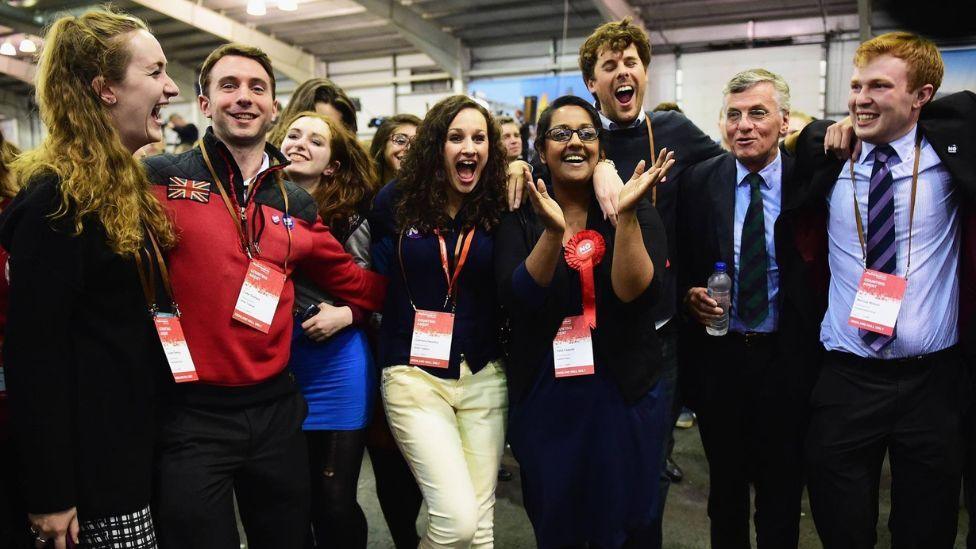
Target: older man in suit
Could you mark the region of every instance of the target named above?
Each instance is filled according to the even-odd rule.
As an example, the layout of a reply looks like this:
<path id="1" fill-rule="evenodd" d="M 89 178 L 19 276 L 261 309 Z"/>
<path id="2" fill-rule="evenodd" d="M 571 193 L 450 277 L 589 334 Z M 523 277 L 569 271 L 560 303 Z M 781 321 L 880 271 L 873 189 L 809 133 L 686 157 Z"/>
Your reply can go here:
<path id="1" fill-rule="evenodd" d="M 724 90 L 723 128 L 732 151 L 693 166 L 681 177 L 679 197 L 679 280 L 691 325 L 682 330 L 681 348 L 685 349 L 689 389 L 698 413 L 702 440 L 710 470 L 709 510 L 712 548 L 749 548 L 750 484 L 755 488 L 757 546 L 781 548 L 797 546 L 801 494 L 803 399 L 810 384 L 811 360 L 820 353 L 815 322 L 810 322 L 806 275 L 793 238 L 790 213 L 803 201 L 799 189 L 788 185 L 794 159 L 780 151 L 778 140 L 788 132 L 790 105 L 789 87 L 781 77 L 761 68 L 735 74 Z M 729 333 L 722 337 L 707 336 L 704 327 L 724 313 L 704 286 L 717 260 L 725 263 L 733 281 Z"/>
<path id="2" fill-rule="evenodd" d="M 965 356 L 974 341 L 972 323 L 973 224 L 971 211 L 976 190 L 976 94 L 961 92 L 930 103 L 941 82 L 944 68 L 939 52 L 931 42 L 910 33 L 886 33 L 862 44 L 855 54 L 849 106 L 860 147 L 846 164 L 822 153 L 825 123 L 813 123 L 802 132 L 797 147 L 796 182 L 809 188 L 809 213 L 803 226 L 816 227 L 818 218 L 827 220 L 824 232 L 811 231 L 801 254 L 812 264 L 829 265 L 829 280 L 823 289 L 828 299 L 820 337 L 827 351 L 811 400 L 813 409 L 806 446 L 811 504 L 816 527 L 826 548 L 867 548 L 875 546 L 880 471 L 886 452 L 892 467 L 892 508 L 889 522 L 893 547 L 948 548 L 954 546 L 963 450 L 963 417 L 971 398 L 972 384 Z M 865 280 L 878 281 L 901 301 L 892 330 L 881 329 L 892 321 L 871 313 L 871 289 Z"/>

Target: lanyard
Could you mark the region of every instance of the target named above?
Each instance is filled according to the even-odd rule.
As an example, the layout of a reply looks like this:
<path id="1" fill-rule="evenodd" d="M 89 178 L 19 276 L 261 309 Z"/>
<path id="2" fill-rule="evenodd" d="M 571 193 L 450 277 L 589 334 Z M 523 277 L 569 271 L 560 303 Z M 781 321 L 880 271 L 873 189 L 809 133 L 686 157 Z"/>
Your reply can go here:
<path id="1" fill-rule="evenodd" d="M 170 299 L 174 314 L 178 317 L 181 315 L 172 287 L 168 271 L 157 241 L 152 231 L 147 228 L 146 232 L 154 254 L 150 256 L 148 248 L 145 251 L 151 265 L 154 255 L 167 295 Z M 159 311 L 156 299 L 155 279 L 150 269 L 149 273 L 143 264 L 142 249 L 135 254 L 135 260 L 141 284 L 150 314 L 155 317 Z"/>
<path id="2" fill-rule="evenodd" d="M 243 252 L 250 259 L 260 255 L 260 245 L 253 233 L 253 225 L 247 222 L 246 201 L 244 206 L 235 208 L 236 202 L 236 195 L 232 198 L 228 195 L 215 171 L 204 143 L 201 138 L 197 143 L 205 163 L 211 175 L 238 233 Z M 289 215 L 289 202 L 286 190 L 280 175 L 276 173 L 274 176 L 284 203 L 284 220 L 288 241 L 287 250 L 282 269 L 287 273 L 288 264 L 292 248 L 292 222 Z M 276 168 L 269 168 L 255 180 L 250 196 L 254 196 L 258 186 L 262 182 L 265 175 Z M 231 176 L 231 186 L 233 189 L 233 176 Z M 243 233 L 246 227 L 247 236 Z"/>
<path id="3" fill-rule="evenodd" d="M 904 277 L 907 281 L 910 268 L 913 232 L 914 210 L 916 200 L 918 177 L 918 172 L 920 157 L 920 148 L 922 136 L 919 131 L 916 135 L 916 139 L 914 151 L 914 161 L 910 199 L 909 223 L 908 246 L 908 254 L 905 275 Z M 851 180 L 855 214 L 856 226 L 862 253 L 862 264 L 866 266 L 866 241 L 861 214 L 858 203 L 855 183 L 854 160 L 852 155 L 849 164 L 850 180 Z"/>
<path id="4" fill-rule="evenodd" d="M 646 115 L 648 136 L 649 138 L 650 160 L 651 166 L 656 165 L 656 152 L 654 139 L 651 124 L 651 114 Z M 651 200 L 652 206 L 656 206 L 657 185 L 652 186 L 652 195 Z"/>
<path id="5" fill-rule="evenodd" d="M 446 241 L 439 231 L 435 230 L 438 239 L 441 262 L 447 285 L 447 294 L 444 301 L 443 309 L 450 303 L 452 312 L 456 309 L 457 282 L 468 257 L 471 245 L 474 239 L 475 229 L 473 227 L 458 238 L 455 248 L 454 257 L 456 262 L 452 275 L 447 254 Z M 404 231 L 401 230 L 398 241 L 398 260 L 405 287 L 412 307 L 417 310 L 407 278 L 403 261 L 402 244 Z"/>

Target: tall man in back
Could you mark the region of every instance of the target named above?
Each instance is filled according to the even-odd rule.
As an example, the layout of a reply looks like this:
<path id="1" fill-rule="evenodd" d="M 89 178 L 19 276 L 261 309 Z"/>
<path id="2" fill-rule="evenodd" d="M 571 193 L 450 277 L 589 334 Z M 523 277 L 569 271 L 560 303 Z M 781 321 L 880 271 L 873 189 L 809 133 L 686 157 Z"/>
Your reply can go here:
<path id="1" fill-rule="evenodd" d="M 687 167 L 706 159 L 722 154 L 723 150 L 679 112 L 645 112 L 643 108 L 651 50 L 647 34 L 628 19 L 603 24 L 592 33 L 580 47 L 578 61 L 587 88 L 593 95 L 607 134 L 606 155 L 609 160 L 598 163 L 594 176 L 594 185 L 597 197 L 604 214 L 615 220 L 617 198 L 624 181 L 628 181 L 641 160 L 649 167 L 662 147 L 674 151 L 675 162 L 666 180 L 658 184 L 651 197 L 665 225 L 668 244 L 668 262 L 654 275 L 661 277 L 663 297 L 653 311 L 662 348 L 661 382 L 665 398 L 658 405 L 663 407 L 662 419 L 672 425 L 676 411 L 672 409 L 677 383 L 677 340 L 675 324 L 672 320 L 676 313 L 677 294 L 673 272 L 676 259 L 676 232 L 677 179 Z M 667 476 L 662 475 L 660 506 L 648 543 L 652 546 L 661 546 L 660 522 L 668 486 Z M 647 465 L 663 469 L 666 454 L 662 454 L 660 462 Z"/>
<path id="2" fill-rule="evenodd" d="M 962 351 L 975 341 L 971 323 L 961 332 L 959 320 L 971 321 L 972 301 L 960 288 L 972 287 L 973 248 L 971 242 L 972 201 L 976 194 L 976 94 L 962 92 L 931 102 L 943 76 L 943 62 L 935 44 L 915 35 L 896 31 L 863 42 L 855 54 L 848 106 L 860 146 L 849 164 L 822 153 L 825 122 L 814 122 L 804 129 L 798 141 L 796 177 L 811 190 L 810 210 L 826 219 L 826 235 L 810 240 L 803 257 L 829 264 L 828 300 L 819 335 L 827 351 L 812 397 L 812 417 L 806 444 L 810 500 L 816 527 L 826 548 L 871 548 L 876 542 L 879 479 L 886 452 L 892 469 L 892 505 L 889 523 L 893 547 L 951 548 L 955 541 L 963 450 L 963 415 L 972 396 L 971 376 Z M 900 304 L 900 308 L 878 307 L 883 302 Z"/>
<path id="3" fill-rule="evenodd" d="M 709 466 L 709 510 L 712 549 L 750 547 L 750 487 L 755 491 L 755 529 L 758 548 L 795 548 L 798 542 L 802 476 L 802 440 L 807 398 L 821 350 L 815 309 L 810 304 L 806 270 L 794 238 L 792 216 L 803 200 L 802 189 L 790 184 L 794 158 L 780 151 L 779 140 L 789 131 L 790 89 L 782 77 L 761 68 L 738 72 L 725 87 L 722 127 L 732 152 L 692 166 L 682 176 L 678 210 L 679 240 L 679 287 L 684 297 L 684 305 L 695 326 L 682 332 L 681 346 L 696 367 L 681 374 L 693 378 L 701 437 Z M 724 262 L 733 282 L 728 334 L 721 336 L 706 335 L 705 327 L 719 319 L 723 312 L 704 286 L 717 261 Z"/>
<path id="4" fill-rule="evenodd" d="M 240 547 L 233 503 L 235 498 L 250 547 L 257 549 L 301 549 L 309 529 L 309 476 L 305 437 L 300 429 L 308 408 L 285 367 L 289 361 L 294 295 L 290 274 L 297 267 L 316 284 L 347 304 L 362 319 L 362 309 L 377 310 L 384 299 L 385 279 L 358 267 L 317 216 L 317 207 L 308 193 L 279 176 L 288 161 L 275 147 L 265 144 L 265 135 L 277 113 L 274 74 L 269 57 L 257 48 L 229 43 L 210 54 L 201 68 L 199 106 L 213 124 L 194 149 L 179 155 L 160 155 L 147 160 L 147 175 L 179 233 L 179 242 L 166 257 L 175 300 L 181 305 L 183 330 L 199 381 L 175 384 L 161 412 L 153 511 L 163 549 L 227 549 Z"/>

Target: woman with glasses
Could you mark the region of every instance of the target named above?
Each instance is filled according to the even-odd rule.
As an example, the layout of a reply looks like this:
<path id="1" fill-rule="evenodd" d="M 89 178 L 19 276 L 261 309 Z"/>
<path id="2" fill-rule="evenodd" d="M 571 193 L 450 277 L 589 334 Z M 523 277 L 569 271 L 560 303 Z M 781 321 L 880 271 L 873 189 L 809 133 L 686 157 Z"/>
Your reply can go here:
<path id="1" fill-rule="evenodd" d="M 374 159 L 381 184 L 385 184 L 395 177 L 413 141 L 417 128 L 421 122 L 419 118 L 410 114 L 400 114 L 385 119 L 377 130 L 370 147 L 370 156 Z"/>
<path id="2" fill-rule="evenodd" d="M 535 148 L 551 174 L 551 185 L 529 180 L 529 203 L 504 218 L 496 235 L 495 262 L 500 299 L 512 316 L 508 376 L 511 399 L 509 439 L 522 473 L 524 502 L 540 548 L 649 546 L 649 530 L 658 507 L 660 462 L 668 412 L 662 404 L 658 378 L 661 358 L 650 308 L 661 296 L 656 269 L 664 268 L 666 244 L 664 226 L 649 200 L 652 189 L 673 164 L 672 155 L 663 150 L 654 165 L 645 170 L 642 162 L 620 193 L 616 229 L 604 219 L 592 188 L 592 173 L 602 157 L 601 122 L 597 111 L 581 97 L 565 96 L 555 101 L 541 114 Z"/>

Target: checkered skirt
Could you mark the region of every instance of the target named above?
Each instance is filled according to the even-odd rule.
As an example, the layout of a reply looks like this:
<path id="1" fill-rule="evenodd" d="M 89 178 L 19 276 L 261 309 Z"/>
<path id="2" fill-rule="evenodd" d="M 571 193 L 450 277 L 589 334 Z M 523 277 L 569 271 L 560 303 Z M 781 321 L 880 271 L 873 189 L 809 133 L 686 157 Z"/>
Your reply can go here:
<path id="1" fill-rule="evenodd" d="M 157 544 L 151 514 L 148 506 L 140 510 L 130 514 L 112 516 L 89 520 L 80 520 L 80 547 L 86 549 L 157 549 Z"/>

